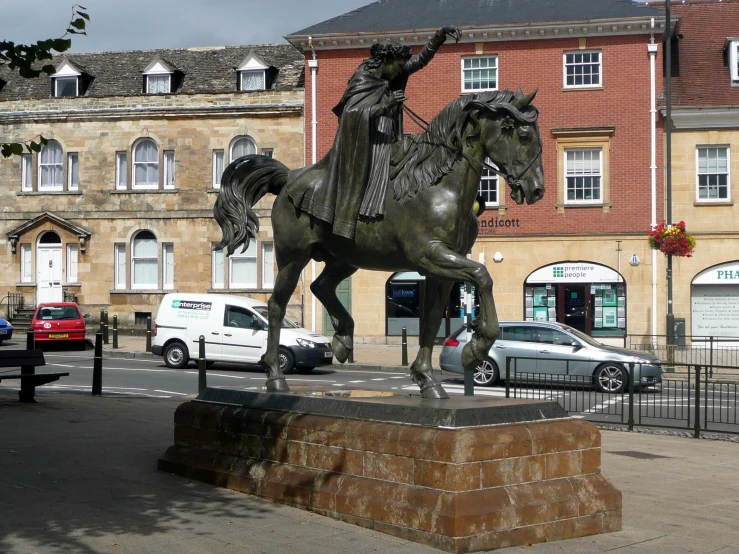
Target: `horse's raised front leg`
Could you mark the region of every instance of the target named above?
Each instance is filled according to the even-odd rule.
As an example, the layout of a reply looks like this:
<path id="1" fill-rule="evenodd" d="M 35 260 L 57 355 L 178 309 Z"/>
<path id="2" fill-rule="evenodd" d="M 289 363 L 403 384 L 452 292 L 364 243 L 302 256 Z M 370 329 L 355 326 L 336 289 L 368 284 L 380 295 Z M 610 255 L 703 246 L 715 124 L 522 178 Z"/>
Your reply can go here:
<path id="1" fill-rule="evenodd" d="M 497 338 L 500 330 L 492 292 L 493 281 L 485 266 L 469 259 L 453 251 L 441 243 L 433 243 L 420 261 L 421 267 L 430 274 L 445 279 L 470 282 L 475 285 L 480 305 L 480 314 L 472 323 L 474 333 L 463 350 L 461 358 L 463 367 L 467 370 L 474 370 L 483 360 Z"/>
<path id="2" fill-rule="evenodd" d="M 419 339 L 419 351 L 415 360 L 411 365 L 410 370 L 411 378 L 421 388 L 422 398 L 448 398 L 448 395 L 441 385 L 434 377 L 432 373 L 432 355 L 435 339 L 440 326 L 444 307 L 448 298 L 453 282 L 449 280 L 443 280 L 433 277 L 427 277 L 425 284 L 425 290 L 423 304 L 423 315 L 420 328 Z"/>
<path id="3" fill-rule="evenodd" d="M 308 259 L 301 259 L 290 262 L 279 268 L 273 292 L 268 302 L 268 320 L 269 324 L 267 342 L 267 348 L 261 362 L 265 368 L 267 375 L 266 387 L 268 392 L 282 392 L 290 390 L 280 367 L 279 356 L 280 332 L 288 303 L 297 285 L 302 270 L 307 263 Z"/>
<path id="4" fill-rule="evenodd" d="M 355 273 L 358 268 L 342 263 L 338 263 L 334 260 L 329 258 L 323 271 L 310 286 L 311 290 L 327 311 L 331 319 L 334 329 L 332 348 L 337 361 L 344 363 L 349 357 L 353 349 L 354 320 L 338 298 L 336 294 L 336 289 L 341 282 Z"/>

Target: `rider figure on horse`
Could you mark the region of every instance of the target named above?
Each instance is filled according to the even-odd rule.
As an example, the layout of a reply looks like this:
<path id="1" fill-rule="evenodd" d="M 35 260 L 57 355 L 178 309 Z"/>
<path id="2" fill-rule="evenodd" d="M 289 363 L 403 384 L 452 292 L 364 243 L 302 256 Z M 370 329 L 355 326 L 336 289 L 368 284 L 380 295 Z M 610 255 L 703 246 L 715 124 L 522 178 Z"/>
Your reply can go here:
<path id="1" fill-rule="evenodd" d="M 392 145 L 403 137 L 402 103 L 405 99 L 405 89 L 409 76 L 427 65 L 449 35 L 459 41 L 461 33 L 457 27 L 448 26 L 440 28 L 415 57 L 408 46 L 392 42 L 377 43 L 371 47 L 369 59 L 362 62 L 350 79 L 345 93 L 333 111 L 340 119 L 332 149 L 321 163 L 327 162 L 327 178 L 323 187 L 308 191 L 304 189 L 290 194 L 298 206 L 315 217 L 331 224 L 333 233 L 350 239 L 354 238 L 358 218 L 370 220 L 382 218 L 386 191 L 389 179 Z"/>

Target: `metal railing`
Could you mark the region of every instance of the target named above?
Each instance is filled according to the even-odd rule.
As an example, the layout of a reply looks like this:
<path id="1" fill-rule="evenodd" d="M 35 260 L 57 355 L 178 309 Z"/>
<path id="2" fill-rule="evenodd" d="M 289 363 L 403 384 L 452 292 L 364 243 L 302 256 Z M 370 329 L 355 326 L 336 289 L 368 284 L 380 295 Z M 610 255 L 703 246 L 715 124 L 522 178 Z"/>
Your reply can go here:
<path id="1" fill-rule="evenodd" d="M 685 336 L 684 344 L 668 345 L 666 336 L 637 335 L 628 335 L 628 348 L 639 351 L 647 352 L 658 357 L 665 363 L 666 371 L 670 371 L 669 365 L 673 364 L 708 365 L 730 366 L 739 369 L 739 337 L 695 336 Z"/>
<path id="2" fill-rule="evenodd" d="M 24 304 L 24 298 L 22 293 L 18 293 L 8 292 L 5 297 L 0 298 L 0 305 L 5 304 L 6 306 L 6 313 L 7 319 L 12 319 L 16 314 L 19 309 L 23 308 Z"/>
<path id="3" fill-rule="evenodd" d="M 593 375 L 557 375 L 517 371 L 519 361 L 532 360 L 536 358 L 510 358 L 506 359 L 505 386 L 507 398 L 558 401 L 570 415 L 598 423 L 625 425 L 631 430 L 636 426 L 690 430 L 696 439 L 704 432 L 739 434 L 739 380 L 733 378 L 739 367 L 715 365 L 711 366 L 672 362 L 672 373 L 663 372 L 660 385 L 643 385 L 630 378 L 620 392 L 609 393 L 598 390 Z M 652 364 L 628 363 L 628 375 L 632 376 L 639 366 Z M 584 363 L 574 359 L 556 361 L 571 363 Z M 597 365 L 602 362 L 587 362 Z"/>

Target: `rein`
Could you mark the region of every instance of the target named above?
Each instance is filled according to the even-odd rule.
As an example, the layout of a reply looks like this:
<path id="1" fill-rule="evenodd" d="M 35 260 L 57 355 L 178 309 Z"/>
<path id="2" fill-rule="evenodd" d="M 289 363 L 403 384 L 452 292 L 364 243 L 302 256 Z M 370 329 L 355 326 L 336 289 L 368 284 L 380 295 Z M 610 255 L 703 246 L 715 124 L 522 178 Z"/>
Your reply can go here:
<path id="1" fill-rule="evenodd" d="M 462 149 L 451 146 L 441 137 L 431 132 L 429 128 L 430 124 L 405 104 L 404 102 L 401 107 L 406 111 L 413 122 L 417 124 L 423 131 L 439 142 L 439 146 L 443 146 L 456 153 L 461 155 L 469 162 L 480 165 L 498 175 L 503 177 L 509 183 L 517 183 L 531 167 L 536 160 L 541 156 L 543 148 L 540 140 L 540 148 L 536 155 L 529 162 L 524 169 L 515 176 L 504 173 L 492 165 L 484 161 L 477 160 L 466 154 Z M 502 132 L 498 137 L 493 145 L 495 145 L 502 135 Z"/>

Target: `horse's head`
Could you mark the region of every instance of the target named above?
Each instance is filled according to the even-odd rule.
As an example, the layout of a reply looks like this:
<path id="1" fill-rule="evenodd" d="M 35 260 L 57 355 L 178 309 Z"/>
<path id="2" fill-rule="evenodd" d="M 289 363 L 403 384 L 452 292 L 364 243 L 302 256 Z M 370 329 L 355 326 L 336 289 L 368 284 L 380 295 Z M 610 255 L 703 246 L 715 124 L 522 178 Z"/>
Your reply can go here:
<path id="1" fill-rule="evenodd" d="M 479 117 L 480 121 L 482 146 L 488 158 L 495 163 L 511 189 L 511 198 L 518 204 L 533 204 L 542 198 L 545 193 L 542 158 L 542 146 L 537 122 L 538 112 L 531 103 L 537 91 L 524 95 L 520 89 L 506 102 L 500 102 L 504 99 L 499 97 L 487 105 L 492 109 L 487 112 L 481 111 Z"/>

